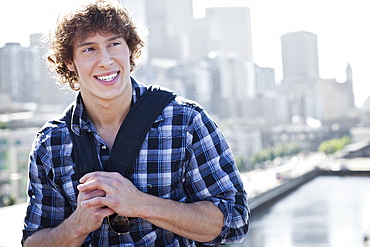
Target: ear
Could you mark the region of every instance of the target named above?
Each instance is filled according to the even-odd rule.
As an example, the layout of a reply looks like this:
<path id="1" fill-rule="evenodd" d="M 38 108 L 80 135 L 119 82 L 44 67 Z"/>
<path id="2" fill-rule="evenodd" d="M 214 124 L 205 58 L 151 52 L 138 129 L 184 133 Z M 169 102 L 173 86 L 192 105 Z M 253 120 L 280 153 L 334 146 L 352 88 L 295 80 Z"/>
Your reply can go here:
<path id="1" fill-rule="evenodd" d="M 68 70 L 73 71 L 75 71 L 76 70 L 73 62 L 69 61 L 66 61 L 65 64 L 67 66 Z"/>

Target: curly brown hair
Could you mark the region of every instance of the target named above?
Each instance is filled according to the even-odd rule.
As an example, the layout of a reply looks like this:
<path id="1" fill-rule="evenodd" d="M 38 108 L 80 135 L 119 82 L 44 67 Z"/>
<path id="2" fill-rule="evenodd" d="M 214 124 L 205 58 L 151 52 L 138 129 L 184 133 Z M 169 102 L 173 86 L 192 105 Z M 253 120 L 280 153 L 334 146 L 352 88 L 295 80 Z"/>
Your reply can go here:
<path id="1" fill-rule="evenodd" d="M 73 45 L 75 41 L 84 39 L 96 33 L 106 34 L 110 33 L 122 35 L 126 41 L 131 52 L 130 61 L 130 72 L 134 71 L 136 67 L 136 61 L 141 55 L 141 49 L 144 45 L 143 39 L 139 36 L 137 28 L 134 24 L 130 12 L 120 4 L 118 0 L 96 0 L 96 1 L 82 6 L 74 11 L 59 17 L 54 31 L 49 33 L 49 40 L 50 46 L 47 58 L 51 71 L 56 72 L 58 81 L 64 84 L 69 84 L 70 88 L 75 91 L 79 90 L 78 79 L 77 74 L 73 71 L 68 70 L 65 62 L 69 61 L 73 61 Z"/>

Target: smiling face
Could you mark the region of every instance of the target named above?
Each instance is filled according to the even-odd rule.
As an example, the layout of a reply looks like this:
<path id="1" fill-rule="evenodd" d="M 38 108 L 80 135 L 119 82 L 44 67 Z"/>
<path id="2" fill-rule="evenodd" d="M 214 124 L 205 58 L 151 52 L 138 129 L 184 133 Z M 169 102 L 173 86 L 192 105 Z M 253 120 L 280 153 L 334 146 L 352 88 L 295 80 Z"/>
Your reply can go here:
<path id="1" fill-rule="evenodd" d="M 131 92 L 130 69 L 130 57 L 131 53 L 125 40 L 121 35 L 117 35 L 112 33 L 106 34 L 95 33 L 83 40 L 77 40 L 73 46 L 73 61 L 66 63 L 68 70 L 76 72 L 82 96 L 85 102 L 98 99 L 103 100 L 111 100 L 124 95 L 124 92 Z"/>

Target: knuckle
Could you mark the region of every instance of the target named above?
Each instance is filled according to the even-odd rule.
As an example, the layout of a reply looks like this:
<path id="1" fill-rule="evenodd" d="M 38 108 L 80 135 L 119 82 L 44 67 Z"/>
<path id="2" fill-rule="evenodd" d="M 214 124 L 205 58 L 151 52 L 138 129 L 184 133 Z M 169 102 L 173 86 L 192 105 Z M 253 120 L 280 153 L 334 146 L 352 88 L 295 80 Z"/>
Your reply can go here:
<path id="1" fill-rule="evenodd" d="M 119 206 L 120 204 L 118 200 L 114 199 L 111 201 L 111 204 L 114 209 L 115 208 Z"/>
<path id="2" fill-rule="evenodd" d="M 96 187 L 101 187 L 103 183 L 102 182 L 100 179 L 95 179 L 94 182 Z"/>
<path id="3" fill-rule="evenodd" d="M 117 187 L 121 185 L 120 181 L 119 181 L 115 179 L 110 183 L 115 187 Z"/>
<path id="4" fill-rule="evenodd" d="M 95 197 L 94 199 L 97 205 L 98 204 L 102 204 L 103 197 Z"/>
<path id="5" fill-rule="evenodd" d="M 101 213 L 97 211 L 96 210 L 93 214 L 93 215 L 96 220 L 100 220 L 102 217 Z"/>

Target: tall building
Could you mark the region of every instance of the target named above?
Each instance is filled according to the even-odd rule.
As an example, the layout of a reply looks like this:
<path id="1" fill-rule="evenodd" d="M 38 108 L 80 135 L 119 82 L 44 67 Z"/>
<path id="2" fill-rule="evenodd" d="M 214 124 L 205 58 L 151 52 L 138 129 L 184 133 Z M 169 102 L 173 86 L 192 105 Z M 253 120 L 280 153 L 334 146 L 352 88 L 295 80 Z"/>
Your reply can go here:
<path id="1" fill-rule="evenodd" d="M 254 73 L 255 75 L 256 94 L 254 98 L 254 102 L 255 108 L 256 113 L 255 118 L 261 118 L 266 120 L 271 123 L 277 122 L 278 115 L 277 92 L 277 86 L 275 80 L 275 76 L 274 69 L 270 68 L 261 67 L 257 65 L 255 65 Z"/>
<path id="2" fill-rule="evenodd" d="M 215 51 L 234 53 L 248 61 L 253 61 L 251 32 L 250 9 L 246 7 L 228 7 L 210 8 L 206 9 L 206 16 L 201 19 L 194 19 L 193 12 L 193 5 L 191 0 L 160 0 L 152 1 L 146 0 L 144 4 L 140 6 L 145 6 L 146 23 L 149 29 L 148 46 L 150 58 L 160 58 L 181 60 L 207 56 L 210 52 Z M 124 3 L 131 5 L 131 0 L 123 0 Z"/>
<path id="3" fill-rule="evenodd" d="M 0 48 L 0 93 L 8 96 L 12 102 L 36 102 L 39 98 L 39 94 L 37 81 L 41 78 L 38 72 L 38 64 L 34 63 L 35 58 L 37 55 L 35 49 L 31 49 L 27 47 L 23 47 L 18 43 L 7 43 L 4 47 Z"/>
<path id="4" fill-rule="evenodd" d="M 307 79 L 313 79 L 313 81 L 319 78 L 319 65 L 318 54 L 317 37 L 315 34 L 303 31 L 293 32 L 285 34 L 281 38 L 282 51 L 283 67 L 283 72 L 284 80 L 292 80 L 303 79 L 307 81 Z"/>
<path id="5" fill-rule="evenodd" d="M 352 70 L 349 64 L 346 69 L 347 81 L 338 83 L 336 79 L 321 79 L 319 87 L 320 89 L 320 102 L 322 102 L 322 119 L 326 121 L 340 120 L 342 119 L 351 118 L 352 113 L 355 107 L 354 103 L 354 99 L 352 77 Z"/>
<path id="6" fill-rule="evenodd" d="M 293 116 L 299 116 L 305 118 L 312 117 L 320 120 L 322 116 L 320 108 L 321 104 L 318 100 L 318 85 L 320 77 L 319 73 L 317 39 L 317 35 L 307 32 L 301 31 L 288 33 L 281 37 L 283 70 L 283 79 L 281 83 L 282 91 L 284 96 L 283 105 L 287 110 L 282 118 L 289 122 Z"/>
<path id="7" fill-rule="evenodd" d="M 207 34 L 208 46 L 208 51 L 213 51 L 232 52 L 240 56 L 247 61 L 253 61 L 252 45 L 251 30 L 250 9 L 246 7 L 219 7 L 217 8 L 210 8 L 206 10 L 206 15 L 208 35 Z"/>
<path id="8" fill-rule="evenodd" d="M 283 79 L 281 83 L 281 91 L 282 95 L 280 102 L 285 110 L 285 120 L 290 120 L 292 117 L 297 116 L 306 120 L 311 117 L 323 121 L 330 121 L 351 118 L 351 111 L 355 108 L 354 101 L 352 74 L 352 68 L 348 65 L 346 69 L 347 78 L 346 82 L 338 83 L 336 79 L 321 79 L 319 75 L 319 67 L 317 37 L 315 34 L 301 31 L 297 32 L 287 33 L 281 37 L 282 47 L 283 69 Z"/>
<path id="9" fill-rule="evenodd" d="M 68 90 L 61 90 L 60 85 L 57 85 L 46 67 L 45 50 L 40 43 L 41 34 L 34 34 L 30 36 L 31 43 L 30 47 L 23 47 L 18 43 L 7 43 L 4 47 L 0 48 L 0 94 L 2 99 L 6 98 L 8 102 L 1 105 L 0 110 L 4 110 L 4 108 L 10 108 L 7 110 L 12 110 L 19 103 L 24 103 L 33 102 L 37 104 L 39 109 L 43 108 L 48 111 L 60 111 L 74 99 L 74 94 Z M 59 110 L 54 108 L 57 105 L 61 106 Z"/>
<path id="10" fill-rule="evenodd" d="M 146 19 L 148 24 L 149 32 L 148 42 L 149 56 L 151 58 L 161 58 L 181 60 L 182 59 L 190 58 L 190 32 L 195 25 L 195 21 L 193 17 L 192 0 L 146 0 L 145 4 L 146 12 Z"/>
<path id="11" fill-rule="evenodd" d="M 346 76 L 347 74 L 346 81 L 347 86 L 346 90 L 348 99 L 348 106 L 350 109 L 354 109 L 355 107 L 355 98 L 353 88 L 353 72 L 351 67 L 350 64 L 348 64 L 346 70 Z"/>
<path id="12" fill-rule="evenodd" d="M 244 72 L 240 67 L 244 65 L 237 58 L 230 56 L 222 55 L 218 55 L 210 58 L 208 62 L 210 66 L 211 78 L 211 87 L 209 91 L 212 95 L 211 104 L 211 112 L 215 113 L 221 117 L 235 117 L 239 115 L 238 112 L 243 108 L 237 105 L 237 96 L 235 92 L 243 89 L 237 84 L 240 84 L 239 78 L 243 78 L 236 72 Z"/>
<path id="13" fill-rule="evenodd" d="M 261 68 L 254 64 L 253 60 L 250 9 L 246 7 L 219 7 L 206 9 L 204 18 L 194 20 L 191 0 L 158 0 L 154 1 L 144 0 L 137 2 L 133 0 L 121 0 L 132 13 L 145 13 L 145 22 L 149 29 L 148 44 L 149 63 L 143 64 L 135 76 L 139 78 L 145 78 L 146 83 L 158 83 L 173 89 L 184 89 L 183 95 L 200 103 L 212 113 L 221 117 L 260 118 L 275 120 L 277 112 L 277 91 L 275 81 L 274 70 L 269 68 Z"/>
<path id="14" fill-rule="evenodd" d="M 211 104 L 212 95 L 210 94 L 210 90 L 212 87 L 212 77 L 210 70 L 210 66 L 206 58 L 198 59 L 188 60 L 170 68 L 167 74 L 167 76 L 172 85 L 164 85 L 174 90 L 180 95 L 190 99 L 196 101 L 200 104 L 207 109 L 210 109 L 212 105 Z M 183 90 L 176 85 L 181 83 Z"/>

